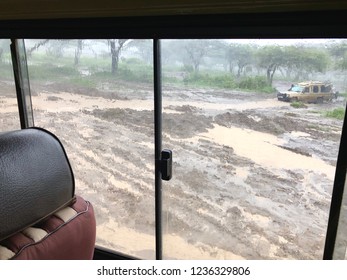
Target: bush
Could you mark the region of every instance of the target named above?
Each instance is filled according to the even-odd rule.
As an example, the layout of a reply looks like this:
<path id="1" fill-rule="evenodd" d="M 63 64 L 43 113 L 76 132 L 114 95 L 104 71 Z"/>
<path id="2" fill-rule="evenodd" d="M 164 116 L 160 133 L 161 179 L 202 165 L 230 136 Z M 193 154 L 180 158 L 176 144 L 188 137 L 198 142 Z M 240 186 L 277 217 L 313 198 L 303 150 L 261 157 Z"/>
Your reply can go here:
<path id="1" fill-rule="evenodd" d="M 222 88 L 226 88 L 231 89 L 236 87 L 235 81 L 231 75 L 218 75 L 212 76 L 214 75 L 195 73 L 191 73 L 186 76 L 183 80 L 184 84 L 189 84 L 201 86 L 215 87 Z"/>
<path id="2" fill-rule="evenodd" d="M 269 85 L 265 77 L 256 76 L 254 77 L 246 77 L 242 79 L 238 82 L 238 88 L 243 89 L 252 90 L 260 92 L 272 93 L 276 90 L 270 86 Z"/>
<path id="3" fill-rule="evenodd" d="M 214 83 L 215 83 L 220 86 L 219 87 L 231 89 L 236 87 L 236 84 L 232 76 L 228 75 L 223 75 L 221 76 L 216 76 L 214 79 Z"/>
<path id="4" fill-rule="evenodd" d="M 135 82 L 152 83 L 153 79 L 153 70 L 151 69 L 146 69 L 146 67 L 144 67 L 132 70 L 128 67 L 123 66 L 118 68 L 117 77 L 121 79 L 126 81 Z"/>
<path id="5" fill-rule="evenodd" d="M 258 76 L 252 77 L 248 77 L 242 78 L 239 82 L 235 81 L 234 76 L 230 75 L 231 74 L 215 75 L 197 73 L 188 73 L 186 77 L 183 80 L 184 84 L 188 85 L 189 84 L 199 86 L 204 86 L 221 88 L 230 89 L 235 89 L 237 88 L 243 90 L 253 91 L 260 92 L 271 93 L 275 92 L 275 89 L 268 85 L 266 78 Z"/>

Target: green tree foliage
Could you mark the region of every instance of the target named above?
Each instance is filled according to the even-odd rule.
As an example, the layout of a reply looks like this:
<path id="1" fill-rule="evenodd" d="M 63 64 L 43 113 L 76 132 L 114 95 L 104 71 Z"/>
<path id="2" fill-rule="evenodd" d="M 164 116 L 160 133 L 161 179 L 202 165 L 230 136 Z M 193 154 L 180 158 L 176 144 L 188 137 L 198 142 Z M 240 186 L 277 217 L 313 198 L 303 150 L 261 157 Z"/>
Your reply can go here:
<path id="1" fill-rule="evenodd" d="M 252 64 L 254 59 L 254 50 L 251 45 L 241 44 L 231 44 L 227 47 L 226 52 L 226 59 L 228 62 L 229 67 L 229 71 L 232 72 L 233 65 L 237 65 L 237 76 L 238 78 L 243 74 L 246 67 L 247 66 Z"/>
<path id="2" fill-rule="evenodd" d="M 128 46 L 133 48 L 136 50 L 136 54 L 138 54 L 141 59 L 147 64 L 152 64 L 153 62 L 153 41 L 150 39 L 141 39 L 137 40 L 132 40 L 129 44 Z"/>
<path id="3" fill-rule="evenodd" d="M 200 66 L 203 62 L 204 58 L 208 53 L 208 50 L 211 49 L 210 41 L 208 40 L 185 40 L 184 43 L 185 54 L 186 59 L 184 60 L 190 63 L 188 64 L 193 66 L 194 72 L 198 74 Z"/>
<path id="4" fill-rule="evenodd" d="M 266 69 L 266 75 L 269 85 L 272 85 L 273 77 L 276 71 L 279 70 L 286 71 L 288 78 L 295 72 L 296 78 L 303 77 L 308 77 L 312 73 L 319 72 L 324 73 L 329 65 L 329 57 L 327 51 L 316 48 L 300 46 L 266 46 L 258 50 L 257 56 L 259 67 Z"/>
<path id="5" fill-rule="evenodd" d="M 265 46 L 260 49 L 257 53 L 258 63 L 259 67 L 264 68 L 266 71 L 266 75 L 267 81 L 270 86 L 272 86 L 273 78 L 276 71 L 281 66 L 285 65 L 286 61 L 284 58 L 284 52 L 283 47 L 275 46 Z"/>
<path id="6" fill-rule="evenodd" d="M 334 58 L 335 62 L 335 68 L 338 69 L 346 70 L 347 68 L 347 44 L 344 40 L 343 42 L 332 45 L 329 50 L 331 54 Z"/>
<path id="7" fill-rule="evenodd" d="M 314 48 L 304 48 L 300 51 L 301 55 L 302 56 L 298 56 L 298 59 L 301 59 L 301 69 L 303 69 L 309 72 L 317 72 L 324 73 L 326 70 L 329 64 L 329 58 L 326 52 L 323 50 L 318 49 Z"/>
<path id="8" fill-rule="evenodd" d="M 296 79 L 303 78 L 308 78 L 310 74 L 319 72 L 323 73 L 326 71 L 330 61 L 328 54 L 324 49 L 322 50 L 317 48 L 301 46 L 287 46 L 283 48 L 284 52 L 284 62 L 283 68 L 287 73 L 287 78 L 291 78 L 291 75 L 294 74 Z"/>

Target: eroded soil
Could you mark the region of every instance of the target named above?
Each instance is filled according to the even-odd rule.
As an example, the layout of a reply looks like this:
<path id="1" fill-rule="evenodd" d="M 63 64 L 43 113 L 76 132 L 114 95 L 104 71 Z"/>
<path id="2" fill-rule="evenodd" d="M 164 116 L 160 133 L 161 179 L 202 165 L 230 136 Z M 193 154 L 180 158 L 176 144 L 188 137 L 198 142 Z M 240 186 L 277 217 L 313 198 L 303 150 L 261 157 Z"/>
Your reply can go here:
<path id="1" fill-rule="evenodd" d="M 346 105 L 343 98 L 322 104 L 308 104 L 307 108 L 297 109 L 277 100 L 274 95 L 231 91 L 165 87 L 163 97 L 163 148 L 172 148 L 174 156 L 174 176 L 170 182 L 163 182 L 163 216 L 164 254 L 166 258 L 208 259 L 212 258 L 241 259 L 321 259 L 323 250 L 342 121 L 326 118 L 322 112 Z M 85 89 L 70 88 L 63 85 L 40 85 L 33 89 L 35 93 L 32 100 L 36 125 L 50 129 L 62 139 L 75 172 L 77 191 L 92 202 L 97 213 L 98 235 L 98 244 L 143 258 L 154 258 L 154 129 L 153 94 L 149 86 L 122 85 L 119 89 L 100 89 L 89 92 Z M 4 128 L 13 128 L 17 115 L 14 96 L 1 93 L 0 102 L 1 121 Z"/>

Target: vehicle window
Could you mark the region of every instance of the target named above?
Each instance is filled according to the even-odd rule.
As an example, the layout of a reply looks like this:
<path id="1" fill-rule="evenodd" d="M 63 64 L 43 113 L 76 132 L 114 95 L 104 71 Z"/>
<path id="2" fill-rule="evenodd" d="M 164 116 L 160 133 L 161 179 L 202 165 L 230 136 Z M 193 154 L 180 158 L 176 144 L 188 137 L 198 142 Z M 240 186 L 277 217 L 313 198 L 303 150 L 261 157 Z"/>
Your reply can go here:
<path id="1" fill-rule="evenodd" d="M 313 91 L 314 93 L 318 93 L 319 91 L 319 86 L 313 86 Z"/>
<path id="2" fill-rule="evenodd" d="M 342 93 L 347 89 L 344 80 L 345 71 L 336 64 L 341 58 L 333 55 L 334 43 L 325 42 L 331 49 L 322 48 L 319 41 L 282 40 L 164 40 L 163 45 L 163 110 L 163 147 L 173 149 L 174 167 L 172 180 L 164 183 L 163 227 L 164 233 L 164 257 L 170 259 L 322 259 L 334 176 L 346 100 L 344 95 L 323 104 L 299 102 L 284 102 L 276 100 L 276 92 L 282 91 L 286 94 L 291 84 L 307 81 L 307 71 L 293 67 L 296 60 L 309 71 L 312 80 L 326 80 L 333 78 L 332 82 Z M 325 72 L 321 73 L 320 69 L 312 70 L 313 64 L 302 63 L 305 55 L 296 58 L 292 53 L 309 55 L 314 50 L 326 58 Z M 276 70 L 271 66 L 274 60 L 277 64 Z M 293 65 L 288 64 L 290 56 Z M 309 92 L 309 87 L 305 87 L 305 92 Z M 347 41 L 339 41 L 343 45 Z"/>
<path id="3" fill-rule="evenodd" d="M 310 88 L 309 87 L 305 87 L 304 89 L 304 93 L 309 93 L 310 92 Z"/>
<path id="4" fill-rule="evenodd" d="M 302 92 L 303 90 L 303 88 L 299 86 L 295 86 L 291 88 L 291 91 L 298 92 Z"/>
<path id="5" fill-rule="evenodd" d="M 26 44 L 29 74 L 33 93 L 32 100 L 35 124 L 50 130 L 62 139 L 74 171 L 76 182 L 76 193 L 91 201 L 96 211 L 97 231 L 97 245 L 141 258 L 155 259 L 154 220 L 154 135 L 152 40 L 128 40 L 112 39 L 110 40 L 26 40 Z"/>
<path id="6" fill-rule="evenodd" d="M 0 115 L 0 131 L 8 131 L 13 130 L 20 129 L 20 124 L 15 85 L 11 58 L 10 43 L 11 43 L 9 39 L 0 39 Z"/>
<path id="7" fill-rule="evenodd" d="M 346 92 L 345 71 L 341 62 L 347 56 L 335 51 L 347 44 L 346 40 L 324 41 L 323 48 L 321 41 L 311 40 L 162 40 L 163 121 L 162 126 L 163 147 L 173 150 L 173 179 L 163 183 L 163 254 L 166 259 L 322 259 L 337 156 L 346 101 L 345 93 L 326 103 L 283 102 L 277 99 L 277 92 L 288 91 L 292 84 L 305 85 L 309 77 L 318 81 L 330 80 L 339 92 Z M 112 40 L 26 40 L 28 67 L 31 85 L 35 124 L 53 131 L 62 139 L 76 176 L 76 192 L 92 202 L 96 211 L 98 245 L 149 260 L 155 258 L 154 167 L 154 130 L 152 40 Z M 319 62 L 312 60 L 313 49 Z M 309 86 L 303 90 L 309 93 Z"/>

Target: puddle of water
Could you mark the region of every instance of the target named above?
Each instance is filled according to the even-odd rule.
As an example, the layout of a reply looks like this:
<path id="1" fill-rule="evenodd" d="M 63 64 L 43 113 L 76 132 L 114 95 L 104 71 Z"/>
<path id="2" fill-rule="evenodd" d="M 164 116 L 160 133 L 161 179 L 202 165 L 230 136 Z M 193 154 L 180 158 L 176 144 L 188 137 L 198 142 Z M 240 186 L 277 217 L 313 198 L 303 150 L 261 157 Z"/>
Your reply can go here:
<path id="1" fill-rule="evenodd" d="M 333 180 L 335 168 L 332 166 L 319 159 L 297 154 L 277 146 L 282 144 L 281 140 L 275 136 L 268 134 L 234 127 L 228 128 L 219 125 L 215 125 L 215 127 L 207 132 L 200 135 L 205 137 L 221 145 L 232 147 L 237 155 L 248 158 L 258 164 L 269 169 L 302 169 L 310 171 L 313 171 L 325 174 L 329 179 Z"/>

